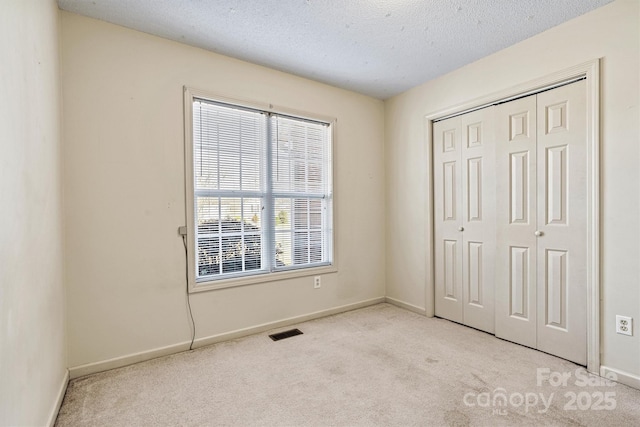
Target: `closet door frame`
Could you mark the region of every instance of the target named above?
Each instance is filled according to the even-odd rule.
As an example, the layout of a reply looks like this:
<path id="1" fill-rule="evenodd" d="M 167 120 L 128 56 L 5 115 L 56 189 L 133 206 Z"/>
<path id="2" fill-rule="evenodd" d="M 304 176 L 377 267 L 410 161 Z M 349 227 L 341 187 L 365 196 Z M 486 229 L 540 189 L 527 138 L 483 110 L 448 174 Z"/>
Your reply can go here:
<path id="1" fill-rule="evenodd" d="M 433 317 L 435 310 L 434 240 L 433 153 L 433 124 L 435 120 L 462 113 L 483 106 L 487 106 L 500 101 L 517 98 L 522 95 L 536 93 L 542 89 L 581 77 L 586 77 L 587 145 L 587 269 L 587 371 L 600 375 L 600 156 L 600 59 L 595 59 L 564 70 L 444 109 L 428 114 L 424 118 L 424 130 L 426 149 L 426 164 L 429 165 L 426 184 L 427 196 L 425 211 L 427 224 L 425 238 L 427 275 L 425 286 L 426 291 L 425 312 L 428 317 Z"/>

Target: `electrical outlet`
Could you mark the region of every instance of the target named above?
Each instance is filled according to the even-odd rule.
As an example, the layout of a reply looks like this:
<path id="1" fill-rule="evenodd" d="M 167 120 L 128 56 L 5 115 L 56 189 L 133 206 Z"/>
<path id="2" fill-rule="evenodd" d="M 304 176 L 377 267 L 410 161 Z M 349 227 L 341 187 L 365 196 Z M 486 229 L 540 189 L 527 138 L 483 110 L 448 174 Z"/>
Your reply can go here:
<path id="1" fill-rule="evenodd" d="M 632 336 L 633 334 L 633 327 L 632 318 L 626 316 L 616 315 L 616 333 L 621 334 Z"/>
<path id="2" fill-rule="evenodd" d="M 316 289 L 321 287 L 321 277 L 319 276 L 315 276 L 314 279 L 314 288 L 316 288 Z"/>

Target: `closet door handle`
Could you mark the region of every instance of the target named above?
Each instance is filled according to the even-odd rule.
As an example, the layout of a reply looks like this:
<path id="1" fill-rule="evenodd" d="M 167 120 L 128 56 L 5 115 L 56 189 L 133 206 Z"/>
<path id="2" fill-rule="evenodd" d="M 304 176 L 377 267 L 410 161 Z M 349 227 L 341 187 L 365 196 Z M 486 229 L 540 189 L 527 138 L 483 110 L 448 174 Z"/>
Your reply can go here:
<path id="1" fill-rule="evenodd" d="M 462 232 L 463 230 L 464 232 L 464 227 L 460 226 L 459 228 L 458 226 L 458 231 Z"/>
<path id="2" fill-rule="evenodd" d="M 544 232 L 542 231 L 535 231 L 535 236 L 539 237 L 544 235 Z"/>

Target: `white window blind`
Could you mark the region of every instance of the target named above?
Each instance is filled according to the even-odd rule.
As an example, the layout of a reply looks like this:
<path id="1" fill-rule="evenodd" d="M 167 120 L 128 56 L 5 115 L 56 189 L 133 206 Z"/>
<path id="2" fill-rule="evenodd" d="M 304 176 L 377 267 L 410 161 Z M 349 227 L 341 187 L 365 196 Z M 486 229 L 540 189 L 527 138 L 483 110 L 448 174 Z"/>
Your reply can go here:
<path id="1" fill-rule="evenodd" d="M 287 266 L 320 263 L 328 258 L 328 247 L 327 243 L 331 230 L 327 213 L 329 209 L 330 178 L 327 159 L 330 158 L 327 125 L 302 121 L 285 117 L 271 116 L 272 177 L 276 222 L 275 235 L 277 259 L 277 266 Z"/>
<path id="2" fill-rule="evenodd" d="M 194 97 L 192 107 L 193 190 L 196 266 L 195 278 L 197 282 L 332 264 L 332 231 L 331 133 L 329 124 L 235 106 Z"/>

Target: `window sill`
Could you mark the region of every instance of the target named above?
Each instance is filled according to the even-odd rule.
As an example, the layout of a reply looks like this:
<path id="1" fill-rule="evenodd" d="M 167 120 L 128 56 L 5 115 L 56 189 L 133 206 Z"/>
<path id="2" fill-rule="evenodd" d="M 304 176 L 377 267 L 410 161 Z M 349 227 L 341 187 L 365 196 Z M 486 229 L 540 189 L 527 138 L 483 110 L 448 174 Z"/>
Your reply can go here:
<path id="1" fill-rule="evenodd" d="M 337 266 L 335 265 L 307 268 L 280 272 L 259 274 L 251 276 L 238 277 L 198 283 L 189 286 L 189 293 L 196 293 L 228 288 L 237 287 L 269 282 L 287 280 L 295 278 L 314 276 L 333 273 L 337 273 Z"/>

